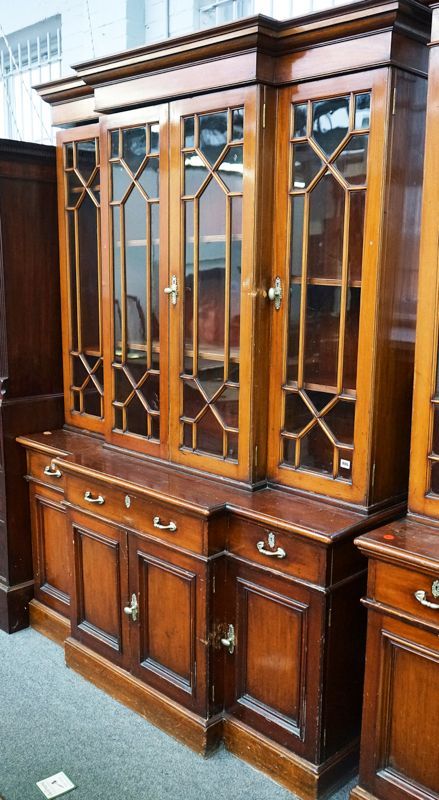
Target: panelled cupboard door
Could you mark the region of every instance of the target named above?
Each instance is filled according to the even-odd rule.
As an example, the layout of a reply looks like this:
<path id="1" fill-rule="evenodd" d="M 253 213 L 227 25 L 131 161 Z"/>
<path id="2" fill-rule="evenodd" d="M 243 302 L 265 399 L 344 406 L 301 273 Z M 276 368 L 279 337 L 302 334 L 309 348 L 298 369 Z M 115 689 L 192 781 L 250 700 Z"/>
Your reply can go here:
<path id="1" fill-rule="evenodd" d="M 437 726 L 439 715 L 439 647 L 437 631 L 429 631 L 369 610 L 367 656 L 369 667 L 366 671 L 365 697 L 367 701 L 363 710 L 363 729 L 360 770 L 362 787 L 383 800 L 411 800 L 415 797 L 428 800 L 439 797 L 438 747 Z"/>
<path id="2" fill-rule="evenodd" d="M 130 592 L 138 599 L 138 611 L 135 619 L 131 617 L 130 628 L 132 660 L 131 671 L 139 678 L 183 705 L 202 714 L 206 714 L 206 683 L 208 667 L 207 656 L 206 581 L 207 567 L 202 561 L 157 544 L 134 534 L 129 534 Z"/>
<path id="3" fill-rule="evenodd" d="M 372 404 L 377 281 L 379 265 L 383 175 L 385 171 L 385 134 L 389 95 L 389 71 L 379 70 L 280 89 L 277 134 L 277 175 L 275 205 L 273 286 L 277 278 L 282 288 L 282 301 L 272 306 L 272 364 L 270 390 L 269 475 L 278 482 L 352 502 L 363 502 L 367 491 L 369 432 Z"/>
<path id="4" fill-rule="evenodd" d="M 324 598 L 314 597 L 308 588 L 256 568 L 230 560 L 228 564 L 230 585 L 234 587 L 230 595 L 228 623 L 233 622 L 235 638 L 234 653 L 226 652 L 226 711 L 280 744 L 291 749 L 299 755 L 312 759 L 316 758 L 315 748 L 321 679 L 321 640 L 324 631 L 323 608 Z"/>
<path id="5" fill-rule="evenodd" d="M 102 316 L 101 261 L 101 160 L 98 125 L 87 125 L 77 129 L 62 131 L 57 134 L 58 212 L 59 222 L 62 313 L 63 361 L 65 409 L 66 423 L 102 433 L 104 425 L 104 393 Z"/>
<path id="6" fill-rule="evenodd" d="M 103 242 L 107 242 L 104 258 L 104 278 L 103 289 L 105 330 L 109 332 L 106 342 L 105 360 L 106 402 L 106 437 L 112 443 L 158 456 L 166 457 L 168 432 L 168 303 L 164 292 L 168 279 L 168 215 L 167 206 L 168 184 L 168 105 L 108 116 L 101 121 L 101 143 L 103 180 L 102 205 L 106 212 L 102 218 Z"/>
<path id="7" fill-rule="evenodd" d="M 35 595 L 38 600 L 49 606 L 62 615 L 69 616 L 70 612 L 71 582 L 72 578 L 72 560 L 71 537 L 65 507 L 60 503 L 64 496 L 38 484 L 30 484 L 30 505 L 35 581 Z"/>
<path id="8" fill-rule="evenodd" d="M 253 305 L 253 248 L 255 213 L 256 106 L 257 89 L 243 89 L 175 102 L 170 105 L 170 209 L 171 221 L 169 302 L 170 306 L 170 457 L 174 462 L 231 477 L 245 479 L 249 475 Z"/>
<path id="9" fill-rule="evenodd" d="M 129 603 L 127 580 L 127 539 L 125 531 L 88 515 L 73 511 L 70 515 L 73 537 L 75 590 L 72 597 L 72 613 L 71 617 L 72 635 L 82 643 L 120 665 L 127 666 L 128 660 L 128 622 L 123 610 Z"/>

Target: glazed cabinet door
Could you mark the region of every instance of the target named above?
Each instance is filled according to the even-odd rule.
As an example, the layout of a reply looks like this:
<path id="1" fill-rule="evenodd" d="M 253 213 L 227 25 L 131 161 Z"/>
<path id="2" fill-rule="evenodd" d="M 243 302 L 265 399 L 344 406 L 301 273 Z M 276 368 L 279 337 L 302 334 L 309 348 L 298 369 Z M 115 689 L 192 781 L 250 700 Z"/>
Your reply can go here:
<path id="1" fill-rule="evenodd" d="M 63 338 L 63 354 L 65 418 L 68 423 L 91 430 L 102 432 L 104 425 L 104 395 L 102 317 L 101 260 L 101 165 L 98 124 L 57 133 L 57 164 L 58 178 L 59 220 Z"/>
<path id="2" fill-rule="evenodd" d="M 129 584 L 131 598 L 137 598 L 138 610 L 135 616 L 131 616 L 130 626 L 132 659 L 131 669 L 136 676 L 169 697 L 199 713 L 206 714 L 207 651 L 206 582 L 207 567 L 203 561 L 130 533 L 129 540 L 130 579 Z"/>
<path id="3" fill-rule="evenodd" d="M 273 740 L 302 756 L 312 759 L 316 757 L 318 742 L 318 728 L 319 686 L 321 682 L 322 640 L 324 636 L 323 602 L 318 595 L 313 596 L 309 589 L 281 576 L 229 559 L 228 580 L 231 588 L 227 624 L 232 623 L 234 630 L 234 645 L 225 652 L 226 674 L 226 711 Z"/>
<path id="4" fill-rule="evenodd" d="M 277 181 L 275 207 L 273 287 L 282 293 L 273 293 L 272 328 L 271 412 L 269 446 L 269 469 L 272 479 L 291 486 L 355 502 L 365 499 L 367 476 L 373 364 L 373 344 L 382 197 L 381 188 L 385 159 L 385 132 L 388 95 L 388 72 L 384 70 L 301 85 L 280 90 L 277 135 Z"/>
<path id="5" fill-rule="evenodd" d="M 74 554 L 74 591 L 72 599 L 72 612 L 71 616 L 72 634 L 80 642 L 120 665 L 125 667 L 129 661 L 128 646 L 128 626 L 127 615 L 122 611 L 129 603 L 127 580 L 128 565 L 126 533 L 118 527 L 76 511 L 70 511 L 70 520 Z"/>
<path id="6" fill-rule="evenodd" d="M 360 774 L 362 787 L 381 800 L 432 800 L 439 797 L 437 722 L 439 718 L 439 646 L 437 629 L 428 630 L 369 610 L 367 663 L 363 715 Z"/>
<path id="7" fill-rule="evenodd" d="M 171 159 L 170 202 L 170 281 L 168 291 L 170 310 L 170 447 L 172 461 L 211 472 L 238 478 L 248 478 L 250 454 L 251 340 L 253 305 L 253 247 L 255 212 L 256 89 L 245 89 L 172 103 L 170 107 L 170 145 Z"/>
<path id="8" fill-rule="evenodd" d="M 62 504 L 63 495 L 56 492 L 39 484 L 30 484 L 30 504 L 35 586 L 35 598 L 64 616 L 70 616 L 70 605 L 72 582 L 72 557 L 71 536 L 65 508 Z"/>
<path id="9" fill-rule="evenodd" d="M 105 357 L 106 382 L 109 388 L 106 397 L 106 434 L 111 443 L 159 456 L 167 456 L 168 409 L 167 388 L 168 307 L 164 289 L 167 284 L 167 260 L 168 224 L 167 201 L 168 167 L 167 105 L 107 117 L 101 123 L 101 145 L 104 176 L 102 201 L 107 213 L 103 217 L 103 237 L 107 244 L 104 262 L 104 317 L 108 348 Z"/>

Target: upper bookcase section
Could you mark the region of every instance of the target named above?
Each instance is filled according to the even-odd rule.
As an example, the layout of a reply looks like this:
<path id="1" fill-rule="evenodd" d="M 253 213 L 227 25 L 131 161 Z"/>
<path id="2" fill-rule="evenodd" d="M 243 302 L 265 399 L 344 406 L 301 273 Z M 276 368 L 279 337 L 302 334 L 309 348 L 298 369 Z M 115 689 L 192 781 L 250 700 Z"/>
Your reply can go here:
<path id="1" fill-rule="evenodd" d="M 235 22 L 76 65 L 74 75 L 36 87 L 40 96 L 52 106 L 53 125 L 68 125 L 94 120 L 101 114 L 173 98 L 257 83 L 273 87 L 380 66 L 395 66 L 425 76 L 427 72 L 427 53 L 424 45 L 430 37 L 431 11 L 424 4 L 411 0 L 364 0 L 351 5 L 285 21 L 278 21 L 261 15 L 245 18 Z"/>

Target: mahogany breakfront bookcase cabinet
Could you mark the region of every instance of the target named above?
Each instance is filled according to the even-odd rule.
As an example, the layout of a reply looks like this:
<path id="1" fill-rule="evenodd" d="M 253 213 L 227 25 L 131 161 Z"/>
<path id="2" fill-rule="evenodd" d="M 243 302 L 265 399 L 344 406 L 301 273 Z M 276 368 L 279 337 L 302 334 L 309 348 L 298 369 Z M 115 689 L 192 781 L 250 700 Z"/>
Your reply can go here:
<path id="1" fill-rule="evenodd" d="M 418 246 L 418 227 L 430 11 L 412 0 L 368 1 L 286 23 L 259 17 L 80 65 L 75 76 L 40 87 L 40 93 L 53 107 L 53 123 L 67 128 L 58 135 L 59 199 L 66 425 L 61 430 L 19 439 L 27 449 L 36 577 L 32 624 L 64 642 L 68 664 L 200 752 L 208 752 L 219 741 L 307 799 L 325 793 L 356 767 L 361 706 L 364 622 L 359 601 L 365 586 L 365 561 L 353 544 L 354 536 L 403 514 L 407 479 Z"/>
<path id="2" fill-rule="evenodd" d="M 368 634 L 359 786 L 352 791 L 352 800 L 431 800 L 439 798 L 439 755 L 437 735 L 439 712 L 439 398 L 438 340 L 439 334 L 438 294 L 439 284 L 438 251 L 439 166 L 438 159 L 439 127 L 437 112 L 439 89 L 439 3 L 434 3 L 430 56 L 421 234 L 418 313 L 416 338 L 414 400 L 410 467 L 409 512 L 406 518 L 360 537 L 357 543 L 369 560 L 369 574 L 366 604 L 368 611 Z"/>

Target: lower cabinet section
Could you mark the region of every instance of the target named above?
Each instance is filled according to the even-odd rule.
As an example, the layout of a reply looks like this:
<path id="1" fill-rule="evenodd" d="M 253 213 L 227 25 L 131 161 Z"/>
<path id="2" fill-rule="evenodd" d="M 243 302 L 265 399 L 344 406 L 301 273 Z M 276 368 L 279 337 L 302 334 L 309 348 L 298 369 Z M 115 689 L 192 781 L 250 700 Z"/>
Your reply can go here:
<path id="1" fill-rule="evenodd" d="M 30 499 L 35 588 L 35 598 L 60 614 L 69 617 L 72 589 L 72 573 L 71 536 L 65 507 L 62 503 L 63 495 L 48 487 L 38 484 L 31 484 L 30 489 Z"/>

